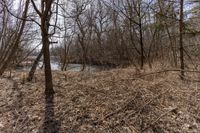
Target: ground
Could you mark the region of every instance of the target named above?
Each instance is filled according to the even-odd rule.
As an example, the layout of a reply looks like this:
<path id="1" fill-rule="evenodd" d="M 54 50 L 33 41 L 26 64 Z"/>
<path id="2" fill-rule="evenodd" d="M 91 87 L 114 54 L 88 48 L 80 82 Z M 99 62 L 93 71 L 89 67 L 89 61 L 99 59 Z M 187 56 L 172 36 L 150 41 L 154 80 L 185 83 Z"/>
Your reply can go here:
<path id="1" fill-rule="evenodd" d="M 48 128 L 48 124 L 51 123 L 50 132 L 69 133 L 85 133 L 89 132 L 104 133 L 138 133 L 142 132 L 147 133 L 196 133 L 200 132 L 200 117 L 199 113 L 200 87 L 200 83 L 192 81 L 181 81 L 177 72 L 168 71 L 170 72 L 154 73 L 160 70 L 153 70 L 141 71 L 137 70 L 133 67 L 128 68 L 97 72 L 66 72 L 54 71 L 53 74 L 55 95 L 48 100 L 47 99 L 44 94 L 44 76 L 42 72 L 38 71 L 33 82 L 25 82 L 26 72 L 14 72 L 12 78 L 8 78 L 7 73 L 0 80 L 0 133 L 36 133 L 44 132 L 45 127 Z"/>

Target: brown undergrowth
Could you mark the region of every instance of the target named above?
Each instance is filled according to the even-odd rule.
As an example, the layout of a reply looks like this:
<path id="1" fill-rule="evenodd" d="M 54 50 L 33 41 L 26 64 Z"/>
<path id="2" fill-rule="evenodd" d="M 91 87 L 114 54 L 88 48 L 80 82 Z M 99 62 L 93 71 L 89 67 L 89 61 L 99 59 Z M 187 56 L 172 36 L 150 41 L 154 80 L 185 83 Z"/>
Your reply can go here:
<path id="1" fill-rule="evenodd" d="M 55 71 L 53 72 L 55 93 L 53 102 L 56 122 L 59 123 L 59 132 L 62 133 L 81 133 L 91 132 L 104 133 L 108 132 L 115 133 L 121 132 L 122 133 L 132 133 L 139 132 L 150 133 L 175 132 L 179 133 L 200 132 L 200 113 L 199 115 L 200 85 L 198 82 L 184 81 L 179 80 L 178 72 L 167 72 L 151 74 L 152 75 L 141 76 L 156 70 L 137 71 L 131 67 L 129 68 L 121 69 L 117 69 L 106 71 L 90 73 L 86 72 L 63 72 Z M 33 133 L 42 132 L 45 114 L 44 77 L 41 72 L 37 72 L 35 81 L 30 83 L 24 81 L 23 78 L 28 73 L 15 72 L 12 79 L 0 78 L 0 85 L 1 90 L 0 95 L 0 132 L 5 133 Z M 198 74 L 188 74 L 189 79 L 196 77 L 198 79 Z"/>

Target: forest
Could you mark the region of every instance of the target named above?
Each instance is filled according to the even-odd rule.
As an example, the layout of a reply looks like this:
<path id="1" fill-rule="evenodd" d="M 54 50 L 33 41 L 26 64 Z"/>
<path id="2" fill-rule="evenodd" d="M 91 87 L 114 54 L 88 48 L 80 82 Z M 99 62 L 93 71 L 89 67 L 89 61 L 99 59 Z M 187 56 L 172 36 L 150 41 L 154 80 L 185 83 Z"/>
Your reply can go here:
<path id="1" fill-rule="evenodd" d="M 0 133 L 200 133 L 200 70 L 200 0 L 0 0 Z"/>

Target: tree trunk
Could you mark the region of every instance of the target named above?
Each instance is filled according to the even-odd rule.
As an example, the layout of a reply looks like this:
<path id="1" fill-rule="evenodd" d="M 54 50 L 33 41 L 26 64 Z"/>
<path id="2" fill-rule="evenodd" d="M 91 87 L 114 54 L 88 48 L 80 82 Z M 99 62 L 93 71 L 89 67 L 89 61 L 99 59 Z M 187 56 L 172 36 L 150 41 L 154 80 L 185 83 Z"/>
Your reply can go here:
<path id="1" fill-rule="evenodd" d="M 23 19 L 22 22 L 19 32 L 17 35 L 16 39 L 13 43 L 11 49 L 12 50 L 6 51 L 10 53 L 7 53 L 5 58 L 3 59 L 5 59 L 2 63 L 1 61 L 2 65 L 0 65 L 0 75 L 2 75 L 10 63 L 12 59 L 16 52 L 16 48 L 17 49 L 20 42 L 21 37 L 23 33 L 23 32 L 26 22 L 27 15 L 29 7 L 29 0 L 27 0 L 26 3 L 25 8 L 23 13 L 22 18 Z"/>
<path id="2" fill-rule="evenodd" d="M 84 71 L 85 70 L 87 61 L 88 61 L 86 48 L 85 49 L 84 45 L 80 45 L 82 46 L 82 53 L 83 51 L 82 56 L 82 67 L 81 71 Z"/>
<path id="3" fill-rule="evenodd" d="M 32 80 L 34 76 L 34 74 L 38 65 L 39 62 L 43 54 L 43 49 L 42 49 L 37 57 L 34 62 L 29 73 L 28 78 L 27 76 L 27 81 L 30 81 L 28 82 L 32 81 Z"/>
<path id="4" fill-rule="evenodd" d="M 144 44 L 143 44 L 143 33 L 142 33 L 142 24 L 141 24 L 141 20 L 140 20 L 140 23 L 139 23 L 139 32 L 140 32 L 141 64 L 140 64 L 140 68 L 143 69 L 143 66 L 144 66 Z M 140 18 L 141 19 L 141 18 Z"/>
<path id="5" fill-rule="evenodd" d="M 53 86 L 52 75 L 50 59 L 50 52 L 49 48 L 50 44 L 49 38 L 50 34 L 49 36 L 49 30 L 51 15 L 52 15 L 51 8 L 53 1 L 54 0 L 49 0 L 51 1 L 46 1 L 46 6 L 42 8 L 44 9 L 45 7 L 45 9 L 41 16 L 41 31 L 43 47 L 43 52 L 44 64 L 45 80 L 45 93 L 46 95 L 50 95 L 54 94 Z"/>
<path id="6" fill-rule="evenodd" d="M 41 30 L 43 30 L 42 33 L 43 50 L 44 62 L 45 79 L 45 93 L 46 95 L 51 94 L 55 93 L 54 92 L 53 88 L 52 75 L 51 68 L 50 59 L 50 55 L 49 46 L 50 44 L 48 36 L 48 32 L 44 31 L 44 29 Z"/>
<path id="7" fill-rule="evenodd" d="M 64 42 L 64 56 L 63 63 L 61 69 L 62 71 L 66 71 L 67 58 L 67 54 L 66 49 L 67 51 L 66 42 L 65 40 Z M 61 58 L 62 60 L 62 56 L 61 54 Z"/>
<path id="8" fill-rule="evenodd" d="M 174 47 L 173 49 L 173 44 L 172 37 L 171 37 L 169 29 L 167 24 L 165 21 L 165 25 L 168 36 L 169 37 L 170 45 L 172 51 L 174 62 L 175 68 L 177 65 L 176 51 Z"/>
<path id="9" fill-rule="evenodd" d="M 180 51 L 180 59 L 181 67 L 180 65 L 181 71 L 181 78 L 183 81 L 184 75 L 184 56 L 183 41 L 183 8 L 184 0 L 180 0 L 180 17 L 179 24 L 179 28 L 180 36 L 179 34 L 180 40 L 179 39 Z"/>

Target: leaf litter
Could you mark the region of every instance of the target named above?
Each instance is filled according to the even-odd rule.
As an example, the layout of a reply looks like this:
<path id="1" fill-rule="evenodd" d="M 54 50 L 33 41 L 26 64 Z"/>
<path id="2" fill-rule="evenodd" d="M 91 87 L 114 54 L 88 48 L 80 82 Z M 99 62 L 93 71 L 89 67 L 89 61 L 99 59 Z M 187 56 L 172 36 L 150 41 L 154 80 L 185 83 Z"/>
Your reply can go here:
<path id="1" fill-rule="evenodd" d="M 200 85 L 198 82 L 182 81 L 179 78 L 177 72 L 173 72 L 161 73 L 144 76 L 140 76 L 149 72 L 139 72 L 135 69 L 131 67 L 129 68 L 119 69 L 115 69 L 107 71 L 95 72 L 67 72 L 53 71 L 54 87 L 55 91 L 54 100 L 54 110 L 55 118 L 60 124 L 58 132 L 63 133 L 77 133 L 93 132 L 100 133 L 138 133 L 142 132 L 149 133 L 169 133 L 173 132 L 196 133 L 200 132 L 200 113 L 199 115 Z M 44 83 L 44 75 L 41 71 L 37 71 L 33 82 L 25 82 L 23 78 L 27 76 L 27 72 L 14 72 L 12 79 L 4 78 L 0 78 L 0 87 L 1 91 L 0 96 L 0 132 L 5 133 L 38 133 L 42 132 L 43 124 L 45 120 L 45 106 Z"/>

